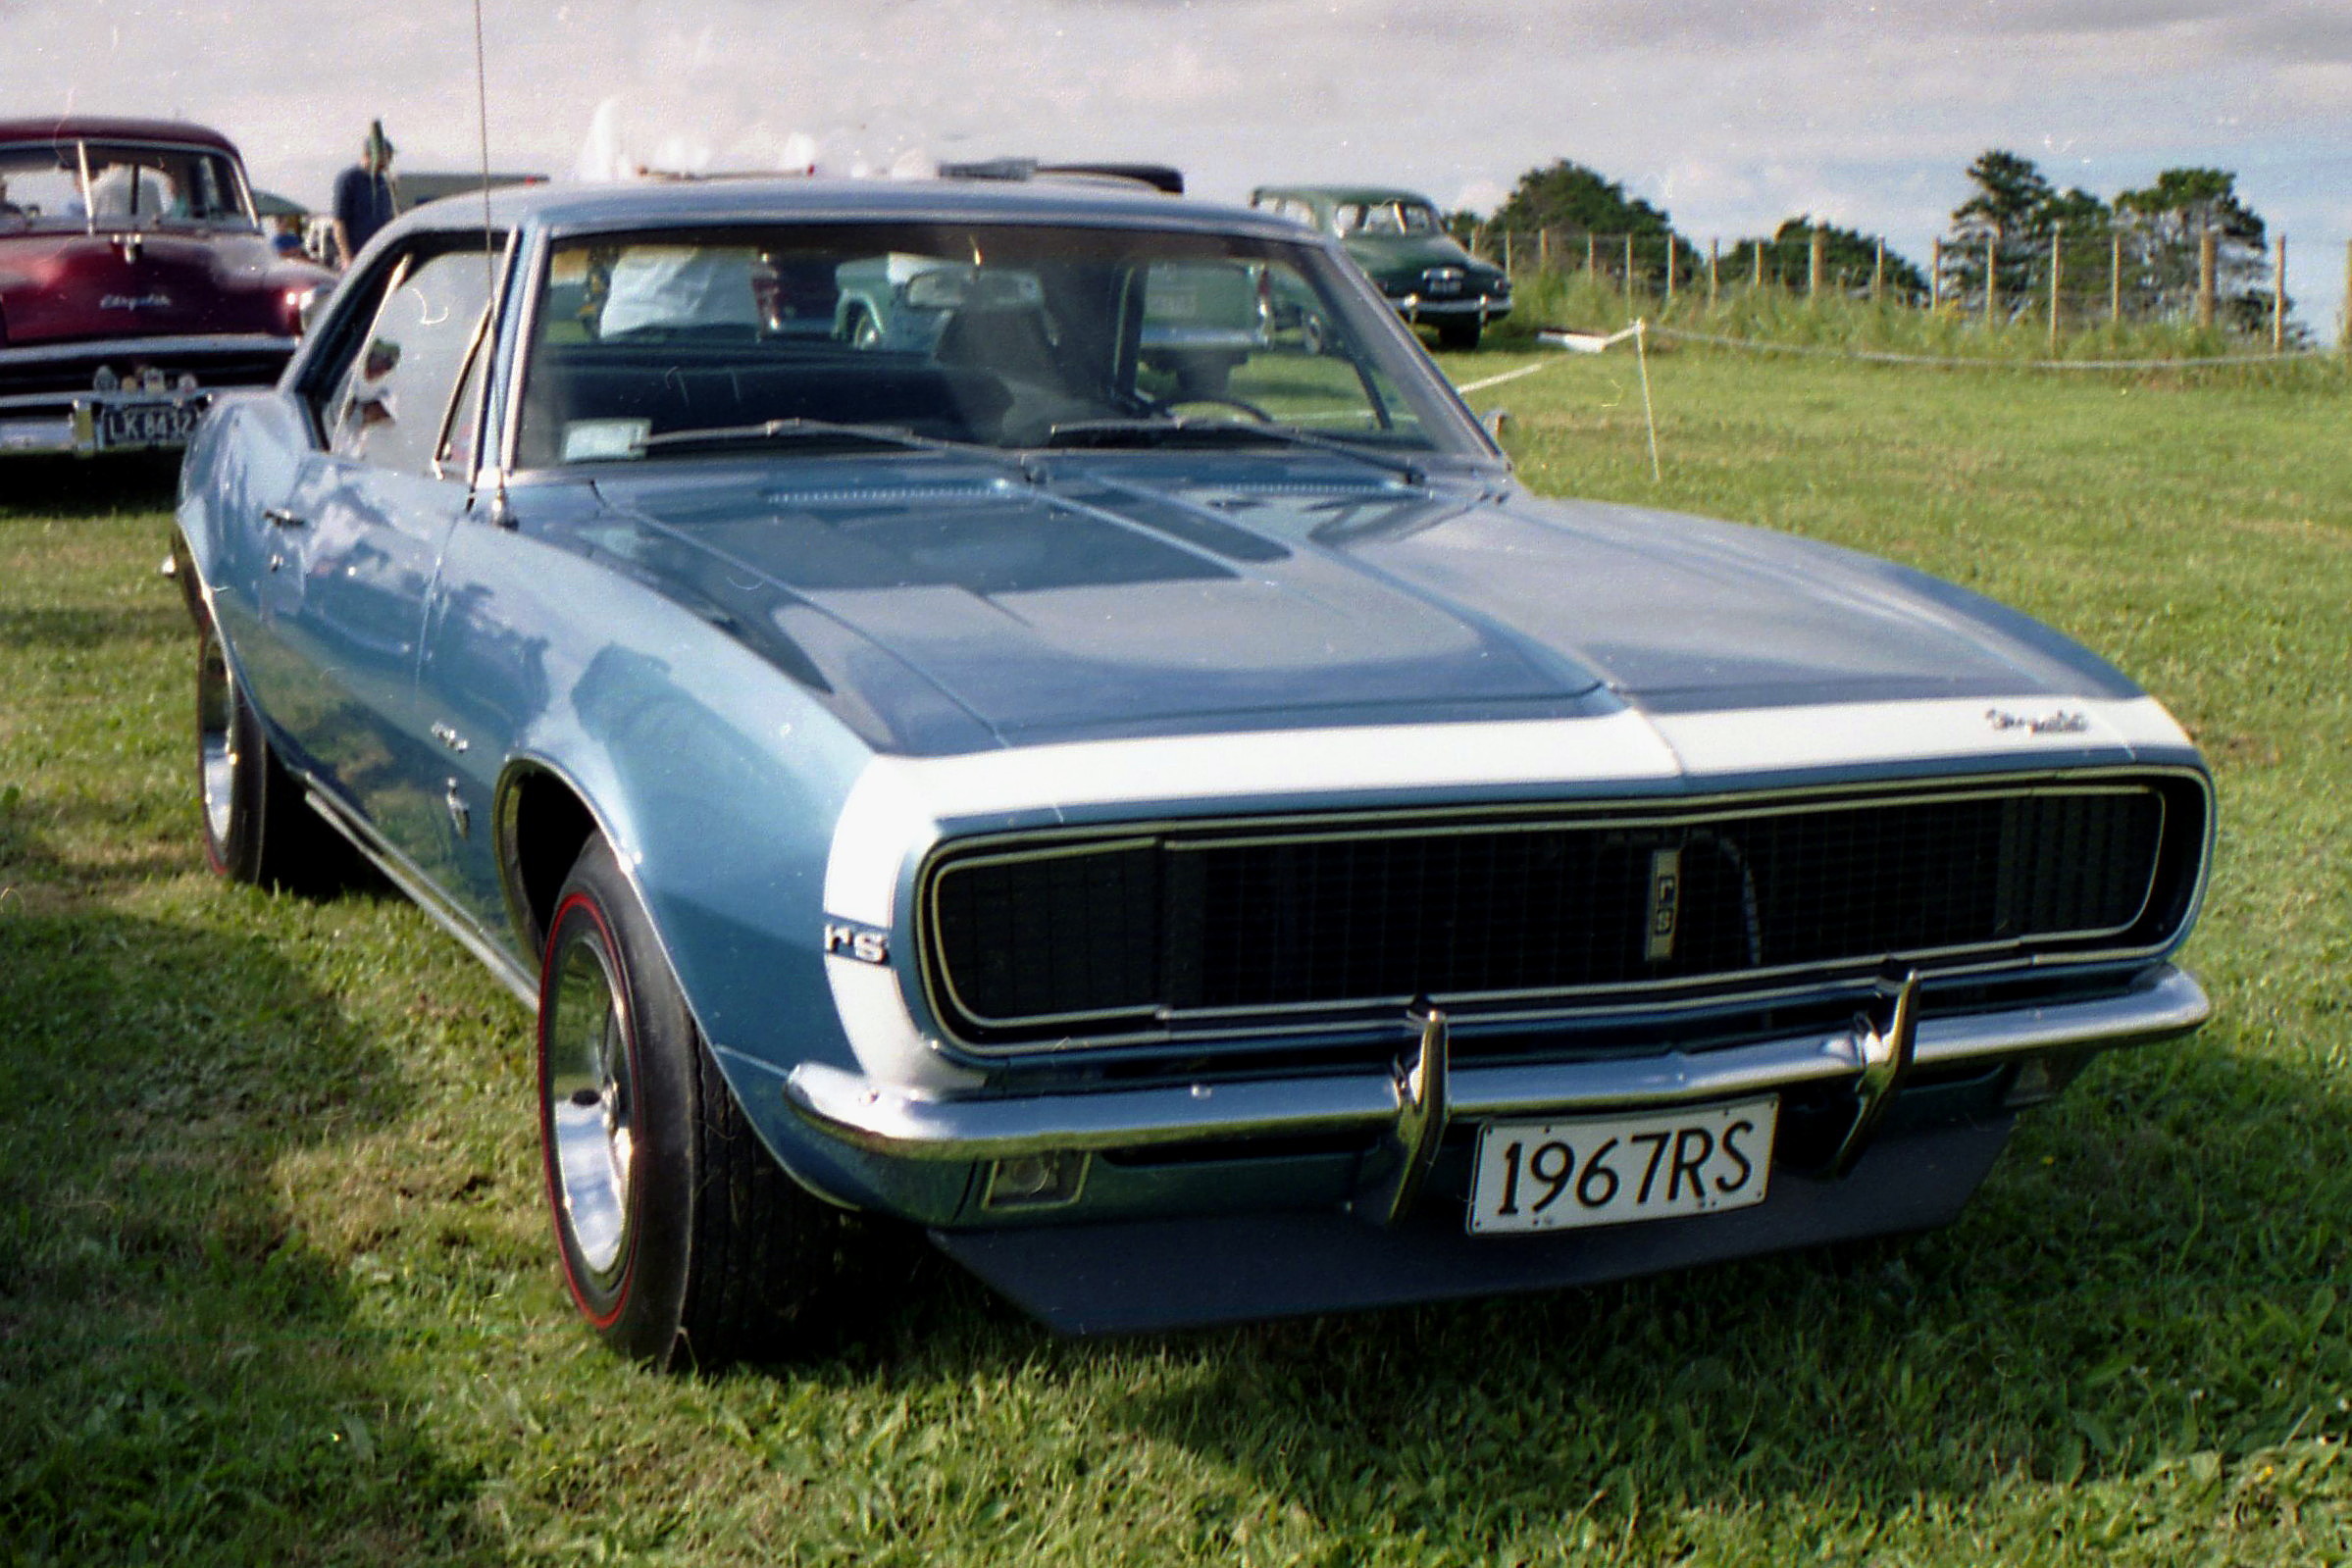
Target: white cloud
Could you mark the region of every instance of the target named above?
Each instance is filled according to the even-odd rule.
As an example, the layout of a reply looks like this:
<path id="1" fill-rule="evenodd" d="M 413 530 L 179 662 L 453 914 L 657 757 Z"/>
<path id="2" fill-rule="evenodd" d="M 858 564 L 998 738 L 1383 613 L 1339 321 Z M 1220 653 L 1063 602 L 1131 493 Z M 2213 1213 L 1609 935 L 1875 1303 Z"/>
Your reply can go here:
<path id="1" fill-rule="evenodd" d="M 828 170 L 885 169 L 913 155 L 1144 158 L 1179 163 L 1202 193 L 1233 199 L 1260 181 L 1369 179 L 1418 186 L 1447 204 L 1491 208 L 1526 169 L 1570 156 L 1664 205 L 1697 237 L 1756 232 L 1808 209 L 1919 251 L 1964 193 L 1961 169 L 1988 144 L 2038 157 L 2057 179 L 2110 192 L 2176 162 L 2239 168 L 2247 195 L 2315 256 L 2347 237 L 2317 191 L 2346 184 L 2329 149 L 2352 143 L 2352 13 L 2341 0 L 569 0 L 531 9 L 487 6 L 492 160 L 566 175 L 582 163 L 599 104 L 613 104 L 599 146 L 643 161 L 763 169 L 813 157 Z M 437 0 L 1 0 L 0 101 L 19 114 L 62 108 L 190 115 L 235 134 L 264 183 L 317 201 L 381 113 L 410 169 L 470 167 L 476 157 L 471 5 Z"/>

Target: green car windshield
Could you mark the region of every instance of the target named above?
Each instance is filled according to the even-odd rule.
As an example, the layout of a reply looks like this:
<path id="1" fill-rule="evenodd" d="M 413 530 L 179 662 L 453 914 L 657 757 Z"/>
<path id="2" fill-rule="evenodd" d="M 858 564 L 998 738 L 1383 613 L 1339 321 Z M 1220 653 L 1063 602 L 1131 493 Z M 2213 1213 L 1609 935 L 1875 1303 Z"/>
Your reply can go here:
<path id="1" fill-rule="evenodd" d="M 1319 248 L 1247 236 L 1148 228 L 920 223 L 829 223 L 597 235 L 558 241 L 541 281 L 521 401 L 518 465 L 527 468 L 692 456 L 758 446 L 972 445 L 1004 449 L 1278 444 L 1361 450 L 1366 456 L 1489 455 L 1458 403 L 1377 301 L 1367 301 Z"/>

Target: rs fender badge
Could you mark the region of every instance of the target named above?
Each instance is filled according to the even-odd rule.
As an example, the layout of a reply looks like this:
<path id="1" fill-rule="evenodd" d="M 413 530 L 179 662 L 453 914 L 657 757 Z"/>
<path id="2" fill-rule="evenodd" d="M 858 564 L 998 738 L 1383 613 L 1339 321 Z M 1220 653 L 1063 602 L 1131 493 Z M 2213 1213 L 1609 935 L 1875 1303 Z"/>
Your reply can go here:
<path id="1" fill-rule="evenodd" d="M 828 917 L 823 928 L 823 951 L 829 956 L 840 956 L 870 964 L 883 965 L 889 963 L 889 943 L 887 931 L 858 923 Z"/>

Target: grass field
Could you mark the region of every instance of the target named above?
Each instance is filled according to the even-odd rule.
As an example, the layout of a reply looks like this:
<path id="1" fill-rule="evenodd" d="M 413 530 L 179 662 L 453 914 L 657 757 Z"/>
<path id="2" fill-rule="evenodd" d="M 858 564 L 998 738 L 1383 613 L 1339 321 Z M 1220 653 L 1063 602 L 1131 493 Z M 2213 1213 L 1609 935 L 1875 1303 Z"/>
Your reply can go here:
<path id="1" fill-rule="evenodd" d="M 2218 878 L 2190 961 L 2216 994 L 2218 1021 L 2192 1041 L 2106 1059 L 2023 1131 L 1962 1224 L 1931 1237 L 1549 1296 L 1111 1343 L 1054 1341 L 941 1263 L 896 1263 L 871 1313 L 813 1364 L 666 1380 L 612 1361 L 575 1325 L 542 1232 L 522 1012 L 414 910 L 386 897 L 311 904 L 218 884 L 202 870 L 192 804 L 188 636 L 163 555 L 169 470 L 8 469 L 0 508 L 0 1560 L 30 1563 L 734 1562 L 991 1563 L 2295 1563 L 2352 1561 L 2352 390 L 2333 373 L 2176 383 L 1910 372 L 1678 354 L 1652 360 L 1665 482 L 1651 482 L 1631 361 L 1570 358 L 1471 401 L 1512 409 L 1521 470 L 1536 486 L 1721 514 L 1895 555 L 2020 604 L 2111 655 L 2172 705 L 2215 759 L 2224 810 Z M 1536 361 L 1489 353 L 1451 366 L 1465 380 Z"/>

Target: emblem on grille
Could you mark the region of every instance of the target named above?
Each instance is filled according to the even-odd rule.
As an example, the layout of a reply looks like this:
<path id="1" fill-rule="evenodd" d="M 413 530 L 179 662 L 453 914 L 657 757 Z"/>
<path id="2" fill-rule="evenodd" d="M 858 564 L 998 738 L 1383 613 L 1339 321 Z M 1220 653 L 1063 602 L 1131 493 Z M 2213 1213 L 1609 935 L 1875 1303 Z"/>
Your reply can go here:
<path id="1" fill-rule="evenodd" d="M 1987 708 L 1984 716 L 1987 723 L 1996 732 L 2023 730 L 2035 734 L 2054 733 L 2076 733 L 2086 732 L 2089 727 L 2088 717 L 2084 712 L 2057 709 L 2043 715 L 2021 715 L 1998 708 Z"/>
<path id="2" fill-rule="evenodd" d="M 1680 884 L 1680 847 L 1658 849 L 1652 854 L 1648 906 L 1646 957 L 1654 962 L 1672 957 L 1678 922 Z"/>
<path id="3" fill-rule="evenodd" d="M 889 962 L 888 933 L 883 930 L 838 919 L 828 919 L 823 926 L 823 950 L 826 954 L 843 956 L 870 964 L 883 965 Z"/>

